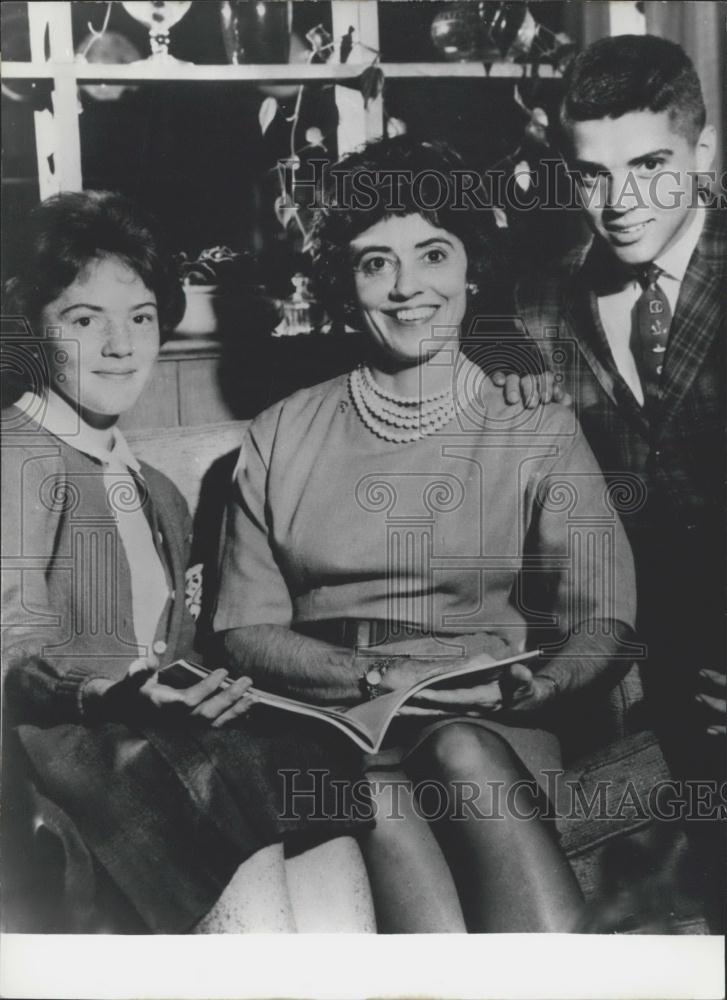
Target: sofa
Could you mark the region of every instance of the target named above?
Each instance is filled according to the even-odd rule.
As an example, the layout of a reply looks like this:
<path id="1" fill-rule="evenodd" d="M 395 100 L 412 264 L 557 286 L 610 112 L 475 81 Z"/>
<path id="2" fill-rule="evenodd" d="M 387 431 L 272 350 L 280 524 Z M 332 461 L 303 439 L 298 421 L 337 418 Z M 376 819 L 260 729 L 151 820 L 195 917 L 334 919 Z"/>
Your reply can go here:
<path id="1" fill-rule="evenodd" d="M 648 930 L 678 933 L 707 933 L 699 902 L 680 883 L 680 870 L 688 865 L 688 849 L 684 835 L 673 827 L 666 829 L 640 810 L 636 802 L 647 802 L 650 790 L 670 776 L 654 734 L 644 725 L 643 694 L 637 665 L 632 666 L 596 718 L 589 718 L 573 744 L 564 781 L 578 786 L 584 807 L 571 817 L 560 817 L 556 822 L 561 841 L 585 895 L 594 929 Z M 188 428 L 134 431 L 127 434 L 136 455 L 165 472 L 181 490 L 195 516 L 196 559 L 207 560 L 215 553 L 222 516 L 220 496 L 231 475 L 246 421 L 229 422 Z M 596 802 L 598 815 L 587 813 L 590 803 Z"/>
<path id="2" fill-rule="evenodd" d="M 592 718 L 588 718 L 569 750 L 564 781 L 577 789 L 579 808 L 555 820 L 556 831 L 588 902 L 582 931 L 691 934 L 708 932 L 699 899 L 692 896 L 686 875 L 691 857 L 684 833 L 675 824 L 659 823 L 639 806 L 657 784 L 670 777 L 654 734 L 644 725 L 641 682 L 635 664 Z M 122 904 L 99 882 L 86 854 L 75 844 L 76 860 L 59 875 L 53 868 L 53 843 L 66 835 L 53 807 L 30 785 L 23 782 L 10 799 L 11 826 L 22 815 L 24 828 L 6 853 L 22 848 L 19 863 L 36 872 L 29 880 L 15 879 L 15 896 L 36 892 L 47 895 L 49 880 L 37 872 L 54 872 L 50 881 L 63 903 L 36 902 L 34 912 L 48 914 L 46 930 L 139 930 L 125 921 Z M 197 426 L 126 431 L 126 436 L 138 457 L 161 470 L 178 485 L 195 517 L 195 560 L 216 567 L 226 487 L 230 480 L 246 424 L 245 420 Z M 6 904 L 5 929 L 24 929 L 30 901 L 21 898 L 19 907 Z M 114 911 L 113 916 L 103 915 L 104 907 Z M 14 927 L 14 913 L 20 914 Z"/>

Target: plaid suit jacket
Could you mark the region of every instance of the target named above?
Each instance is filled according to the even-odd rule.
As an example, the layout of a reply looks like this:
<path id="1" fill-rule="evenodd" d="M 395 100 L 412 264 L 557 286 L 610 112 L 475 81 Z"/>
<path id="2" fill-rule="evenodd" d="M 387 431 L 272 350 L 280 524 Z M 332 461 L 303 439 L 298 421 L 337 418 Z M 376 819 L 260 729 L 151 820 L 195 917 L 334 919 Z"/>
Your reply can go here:
<path id="1" fill-rule="evenodd" d="M 708 210 L 702 235 L 689 263 L 671 325 L 659 401 L 649 414 L 640 406 L 616 368 L 598 313 L 596 292 L 605 262 L 601 245 L 594 242 L 534 279 L 523 279 L 516 292 L 517 311 L 535 345 L 540 363 L 560 372 L 574 400 L 580 422 L 606 476 L 621 498 L 621 513 L 636 555 L 642 635 L 672 658 L 688 655 L 702 666 L 724 649 L 722 632 L 725 574 L 724 500 L 725 496 L 725 401 L 727 345 L 725 282 L 727 275 L 727 212 L 716 208 Z"/>

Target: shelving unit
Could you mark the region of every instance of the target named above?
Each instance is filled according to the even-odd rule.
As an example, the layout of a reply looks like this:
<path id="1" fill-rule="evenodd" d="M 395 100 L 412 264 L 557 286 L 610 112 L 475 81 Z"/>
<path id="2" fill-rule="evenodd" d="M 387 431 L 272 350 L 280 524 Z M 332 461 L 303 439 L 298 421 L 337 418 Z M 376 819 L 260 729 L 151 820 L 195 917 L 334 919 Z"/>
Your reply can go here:
<path id="1" fill-rule="evenodd" d="M 170 61 L 167 65 L 146 61 L 121 65 L 79 61 L 74 52 L 71 3 L 30 0 L 28 7 L 30 61 L 3 63 L 3 79 L 50 81 L 51 108 L 34 112 L 39 198 L 43 199 L 62 190 L 83 190 L 84 184 L 80 113 L 78 87 L 89 83 L 169 85 L 176 83 L 195 84 L 332 83 L 338 111 L 337 148 L 340 155 L 384 133 L 385 120 L 383 95 L 365 102 L 354 82 L 375 62 L 388 80 L 476 80 L 533 77 L 551 78 L 557 75 L 547 64 L 535 67 L 507 62 L 380 62 L 375 54 L 382 49 L 379 27 L 379 4 L 374 0 L 331 0 L 331 31 L 337 47 L 327 63 L 206 65 Z M 124 424 L 128 428 L 191 426 L 252 414 L 233 410 L 221 387 L 220 371 L 224 367 L 223 344 L 211 337 L 199 340 L 177 339 L 164 345 L 151 382 Z M 242 382 L 239 395 L 261 407 L 297 387 L 293 378 L 323 379 L 343 369 L 346 345 L 315 336 L 259 345 L 239 366 Z M 338 42 L 352 26 L 357 43 L 345 64 L 338 62 Z M 272 394 L 268 402 L 261 394 L 259 372 L 275 372 L 277 381 L 264 390 Z"/>
<path id="2" fill-rule="evenodd" d="M 326 64 L 202 65 L 179 63 L 161 65 L 143 61 L 128 65 L 90 64 L 77 60 L 73 49 L 71 3 L 30 0 L 28 7 L 31 61 L 3 63 L 2 74 L 5 79 L 52 80 L 52 109 L 34 112 L 39 185 L 41 199 L 61 190 L 79 190 L 83 187 L 77 84 L 92 82 L 239 82 L 243 83 L 322 82 L 336 83 L 354 81 L 377 58 L 372 53 L 380 50 L 377 0 L 333 0 L 331 6 L 333 37 L 338 40 L 351 26 L 358 42 L 345 65 L 337 62 L 337 53 Z M 444 62 L 378 63 L 387 79 L 448 79 L 517 78 L 532 75 L 533 67 L 508 62 L 482 63 L 448 63 Z M 341 123 L 338 132 L 339 154 L 383 133 L 384 124 L 383 98 L 379 97 L 365 104 L 360 94 L 348 87 L 335 87 Z M 556 75 L 550 66 L 537 67 L 539 77 L 552 77 Z"/>
<path id="3" fill-rule="evenodd" d="M 362 64 L 252 64 L 221 66 L 183 65 L 171 68 L 140 64 L 110 65 L 75 63 L 56 64 L 28 62 L 7 62 L 3 64 L 2 75 L 7 78 L 70 78 L 80 81 L 126 81 L 130 82 L 167 81 L 202 81 L 295 82 L 352 80 L 359 76 L 369 62 Z M 509 62 L 479 63 L 463 63 L 415 62 L 411 63 L 378 63 L 387 78 L 479 78 L 498 77 L 519 78 L 531 74 L 531 66 Z M 551 66 L 540 65 L 538 72 L 541 77 L 548 78 L 557 75 Z"/>

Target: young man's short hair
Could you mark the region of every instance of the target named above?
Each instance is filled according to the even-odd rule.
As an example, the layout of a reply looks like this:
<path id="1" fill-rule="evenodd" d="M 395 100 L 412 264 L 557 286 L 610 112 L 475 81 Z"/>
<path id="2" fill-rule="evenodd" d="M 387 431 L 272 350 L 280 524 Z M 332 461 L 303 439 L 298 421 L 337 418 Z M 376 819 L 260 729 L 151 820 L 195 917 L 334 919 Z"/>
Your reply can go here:
<path id="1" fill-rule="evenodd" d="M 565 94 L 561 105 L 560 124 L 563 139 L 567 139 L 567 126 L 574 122 L 620 117 L 629 112 L 646 110 L 656 113 L 668 111 L 675 131 L 695 144 L 705 124 L 706 114 L 700 82 L 691 60 L 679 45 L 664 39 L 648 35 L 624 35 L 596 41 L 577 56 L 569 68 L 565 80 Z"/>

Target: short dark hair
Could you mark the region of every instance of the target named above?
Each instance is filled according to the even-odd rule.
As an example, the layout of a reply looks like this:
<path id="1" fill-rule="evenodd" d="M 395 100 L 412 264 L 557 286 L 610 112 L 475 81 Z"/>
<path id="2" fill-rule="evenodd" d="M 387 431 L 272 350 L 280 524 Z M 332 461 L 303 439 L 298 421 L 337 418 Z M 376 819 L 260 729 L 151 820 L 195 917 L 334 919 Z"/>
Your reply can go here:
<path id="1" fill-rule="evenodd" d="M 4 311 L 25 317 L 37 333 L 41 311 L 70 285 L 89 262 L 116 256 L 132 269 L 156 297 L 162 337 L 169 335 L 182 317 L 184 298 L 177 271 L 156 222 L 144 213 L 127 197 L 111 192 L 87 191 L 83 192 L 65 192 L 49 197 L 32 210 L 22 233 L 13 277 L 6 283 Z"/>
<path id="2" fill-rule="evenodd" d="M 442 142 L 430 142 L 404 135 L 374 141 L 343 158 L 331 171 L 340 181 L 331 183 L 325 197 L 324 206 L 317 211 L 312 230 L 313 282 L 317 296 L 332 317 L 339 322 L 351 315 L 355 299 L 353 270 L 347 250 L 351 241 L 384 218 L 418 214 L 433 225 L 457 236 L 464 245 L 468 260 L 468 280 L 477 286 L 479 293 L 471 303 L 472 308 L 481 308 L 497 283 L 496 270 L 503 257 L 501 242 L 491 207 L 483 190 L 473 189 L 479 203 L 474 207 L 469 197 L 467 207 L 453 205 L 453 180 L 456 173 L 468 173 L 474 180 L 476 172 L 467 170 L 461 156 Z M 367 175 L 364 198 L 357 205 L 350 195 L 351 187 L 340 183 L 341 175 Z M 391 198 L 392 185 L 398 176 L 395 205 Z M 441 207 L 422 207 L 437 204 L 442 201 Z M 444 183 L 434 180 L 435 173 Z"/>
<path id="3" fill-rule="evenodd" d="M 565 76 L 565 91 L 560 112 L 561 138 L 566 140 L 569 123 L 607 118 L 618 118 L 629 112 L 647 110 L 656 113 L 667 111 L 676 131 L 695 144 L 705 124 L 706 114 L 700 81 L 693 64 L 681 46 L 665 39 L 649 35 L 625 35 L 597 40 L 574 59 Z"/>

